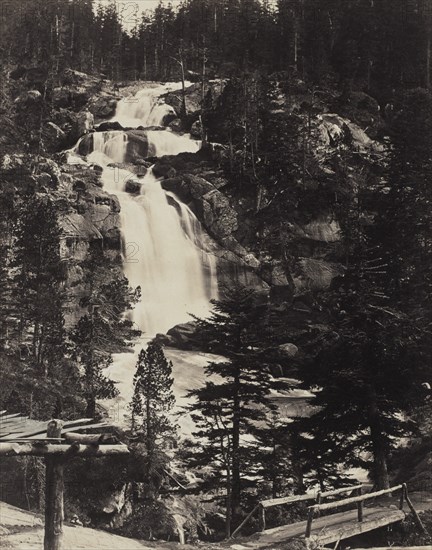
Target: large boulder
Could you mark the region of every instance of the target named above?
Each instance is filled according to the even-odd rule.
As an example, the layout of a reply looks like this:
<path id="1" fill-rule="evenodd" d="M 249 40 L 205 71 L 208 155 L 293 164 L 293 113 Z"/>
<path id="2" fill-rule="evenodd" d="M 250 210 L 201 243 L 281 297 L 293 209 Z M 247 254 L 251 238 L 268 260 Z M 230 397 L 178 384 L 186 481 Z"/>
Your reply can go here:
<path id="1" fill-rule="evenodd" d="M 148 157 L 149 151 L 149 144 L 146 130 L 128 130 L 127 132 L 128 140 L 127 144 L 125 162 L 129 163 L 133 163 L 139 159 L 144 159 Z"/>
<path id="2" fill-rule="evenodd" d="M 83 110 L 76 115 L 73 126 L 72 131 L 72 140 L 77 141 L 80 137 L 89 133 L 93 130 L 94 126 L 94 117 L 92 113 L 87 110 Z"/>
<path id="3" fill-rule="evenodd" d="M 222 238 L 230 235 L 239 228 L 237 212 L 232 208 L 228 199 L 223 193 L 214 188 L 209 192 L 202 196 L 201 200 L 197 206 L 201 218 L 206 228 L 215 236 Z"/>
<path id="4" fill-rule="evenodd" d="M 112 95 L 100 95 L 90 103 L 89 108 L 90 112 L 98 119 L 102 119 L 111 118 L 115 113 L 117 105 L 118 98 Z"/>
<path id="5" fill-rule="evenodd" d="M 108 122 L 103 122 L 97 126 L 96 130 L 97 132 L 114 131 L 121 131 L 124 129 L 122 125 L 117 121 L 106 121 Z"/>

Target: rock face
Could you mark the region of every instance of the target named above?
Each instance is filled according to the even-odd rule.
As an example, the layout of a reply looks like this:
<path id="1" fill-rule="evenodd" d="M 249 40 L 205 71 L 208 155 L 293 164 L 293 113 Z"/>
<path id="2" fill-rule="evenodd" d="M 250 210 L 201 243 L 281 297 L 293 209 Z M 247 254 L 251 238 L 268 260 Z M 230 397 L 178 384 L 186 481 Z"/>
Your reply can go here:
<path id="1" fill-rule="evenodd" d="M 127 133 L 128 138 L 126 155 L 125 162 L 130 163 L 134 163 L 138 159 L 144 159 L 148 157 L 149 153 L 149 144 L 146 130 L 128 130 Z"/>
<path id="2" fill-rule="evenodd" d="M 109 94 L 105 94 L 98 97 L 91 101 L 88 107 L 90 111 L 96 119 L 103 119 L 110 118 L 114 116 L 118 100 L 118 97 Z"/>

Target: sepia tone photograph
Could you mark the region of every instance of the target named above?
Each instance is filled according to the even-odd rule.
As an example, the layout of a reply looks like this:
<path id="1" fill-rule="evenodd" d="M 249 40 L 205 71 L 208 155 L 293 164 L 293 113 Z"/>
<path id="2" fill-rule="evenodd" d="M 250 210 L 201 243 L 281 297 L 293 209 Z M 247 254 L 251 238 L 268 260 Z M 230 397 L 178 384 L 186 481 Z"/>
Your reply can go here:
<path id="1" fill-rule="evenodd" d="M 0 0 L 0 550 L 432 550 L 432 0 Z"/>

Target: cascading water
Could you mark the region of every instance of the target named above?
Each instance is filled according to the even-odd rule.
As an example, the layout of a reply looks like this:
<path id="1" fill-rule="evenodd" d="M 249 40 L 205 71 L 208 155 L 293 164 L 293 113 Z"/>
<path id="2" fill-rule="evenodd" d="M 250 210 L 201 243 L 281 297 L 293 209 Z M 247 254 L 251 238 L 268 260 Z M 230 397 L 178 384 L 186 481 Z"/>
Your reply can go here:
<path id="1" fill-rule="evenodd" d="M 210 310 L 209 300 L 217 297 L 216 259 L 208 250 L 208 239 L 193 212 L 172 193 L 165 192 L 151 169 L 142 178 L 125 169 L 124 163 L 128 149 L 128 131 L 93 132 L 92 146 L 93 151 L 86 159 L 103 167 L 101 178 L 105 189 L 118 197 L 121 208 L 121 225 L 123 237 L 124 270 L 132 287 L 141 287 L 141 301 L 130 314 L 133 320 L 144 333 L 143 337 L 136 345 L 134 354 L 127 353 L 115 355 L 113 364 L 106 371 L 107 376 L 116 381 L 120 396 L 113 402 L 105 402 L 112 421 L 124 424 L 128 413 L 127 405 L 132 397 L 136 357 L 149 338 L 176 325 L 190 320 L 189 312 L 204 318 Z M 162 124 L 166 115 L 172 112 L 171 108 L 160 102 L 159 96 L 169 90 L 166 85 L 138 92 L 135 98 L 127 98 L 119 103 L 114 118 L 124 127 L 133 127 Z M 179 408 L 188 403 L 187 392 L 204 382 L 205 373 L 203 368 L 209 359 L 205 354 L 173 350 L 166 350 L 167 357 L 173 360 L 174 391 Z M 197 152 L 201 144 L 186 135 L 180 135 L 168 130 L 144 130 L 148 140 L 148 156 L 176 155 L 182 152 Z M 190 433 L 193 423 L 187 414 L 178 421 L 184 433 Z M 125 192 L 126 183 L 131 180 L 142 189 L 137 196 Z M 84 162 L 78 154 L 79 142 L 73 151 L 69 151 L 68 162 L 77 163 Z"/>
<path id="2" fill-rule="evenodd" d="M 150 168 L 145 178 L 141 178 L 114 164 L 124 162 L 128 144 L 127 133 L 119 131 L 93 133 L 93 152 L 88 156 L 88 160 L 103 166 L 102 181 L 106 190 L 118 196 L 121 207 L 121 221 L 124 245 L 124 269 L 131 286 L 141 288 L 141 301 L 132 312 L 133 320 L 148 337 L 166 331 L 175 325 L 190 320 L 189 312 L 204 317 L 208 312 L 210 299 L 217 296 L 217 283 L 215 259 L 207 250 L 206 239 L 200 224 L 190 209 L 171 193 L 166 193 Z M 184 151 L 196 152 L 200 144 L 186 136 L 180 136 L 168 130 L 147 131 L 150 151 L 156 156 L 167 154 L 174 155 Z M 152 89 L 149 100 L 143 101 L 146 96 L 141 92 L 138 110 L 136 102 L 124 102 L 118 110 L 125 116 L 125 106 L 131 106 L 130 120 L 138 118 L 147 120 L 154 115 L 154 97 Z M 141 192 L 137 197 L 124 192 L 128 179 L 141 184 Z"/>

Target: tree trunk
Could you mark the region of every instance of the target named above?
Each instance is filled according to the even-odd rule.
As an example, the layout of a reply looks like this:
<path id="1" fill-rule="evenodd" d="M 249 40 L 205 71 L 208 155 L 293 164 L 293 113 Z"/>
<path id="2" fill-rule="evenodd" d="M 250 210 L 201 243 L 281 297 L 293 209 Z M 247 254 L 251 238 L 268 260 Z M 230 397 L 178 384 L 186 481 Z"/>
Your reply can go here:
<path id="1" fill-rule="evenodd" d="M 94 395 L 91 395 L 91 396 L 87 398 L 86 415 L 89 418 L 94 418 L 96 414 L 96 399 Z"/>
<path id="2" fill-rule="evenodd" d="M 231 492 L 231 520 L 236 519 L 239 513 L 241 492 L 240 475 L 240 384 L 240 373 L 237 371 L 234 381 L 234 388 L 233 419 L 232 452 L 232 469 Z"/>
<path id="3" fill-rule="evenodd" d="M 63 497 L 64 486 L 63 467 L 63 459 L 58 457 L 46 457 L 46 481 L 45 524 L 44 550 L 60 550 L 63 531 L 64 508 Z M 57 420 L 53 420 L 48 424 L 47 437 L 61 437 L 62 422 Z"/>
<path id="4" fill-rule="evenodd" d="M 378 408 L 376 392 L 372 388 L 370 396 L 370 401 L 368 414 L 368 418 L 372 445 L 373 463 L 373 469 L 372 474 L 375 490 L 388 489 L 390 486 L 387 462 L 388 451 L 387 451 L 382 428 L 379 408 Z"/>

